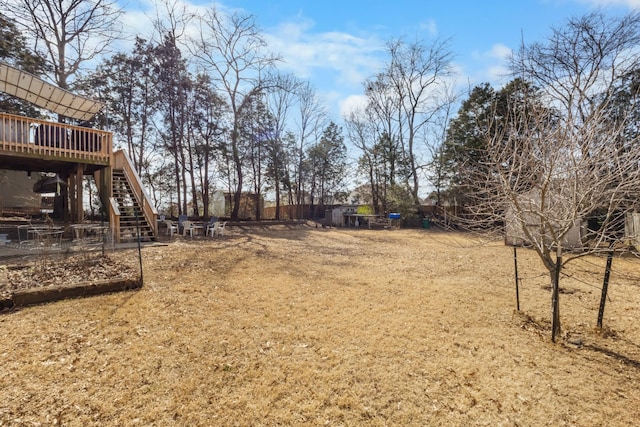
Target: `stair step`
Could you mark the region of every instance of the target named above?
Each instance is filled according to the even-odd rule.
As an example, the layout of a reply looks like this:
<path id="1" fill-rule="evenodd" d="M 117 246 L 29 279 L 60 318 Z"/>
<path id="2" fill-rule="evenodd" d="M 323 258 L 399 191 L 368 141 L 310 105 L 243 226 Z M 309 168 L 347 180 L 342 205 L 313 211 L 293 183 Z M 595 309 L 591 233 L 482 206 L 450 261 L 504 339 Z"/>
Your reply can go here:
<path id="1" fill-rule="evenodd" d="M 134 241 L 138 240 L 137 232 L 140 234 L 139 239 L 142 241 L 155 241 L 155 236 L 152 228 L 143 213 L 139 203 L 123 170 L 112 170 L 112 195 L 116 201 L 121 212 L 120 219 L 120 241 Z M 139 215 L 136 219 L 136 211 Z"/>

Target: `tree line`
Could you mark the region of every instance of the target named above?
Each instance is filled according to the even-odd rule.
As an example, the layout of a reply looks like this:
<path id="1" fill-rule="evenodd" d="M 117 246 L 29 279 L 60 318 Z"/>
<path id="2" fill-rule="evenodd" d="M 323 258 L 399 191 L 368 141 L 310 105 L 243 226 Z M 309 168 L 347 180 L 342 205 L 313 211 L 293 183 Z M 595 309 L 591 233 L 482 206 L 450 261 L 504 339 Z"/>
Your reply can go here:
<path id="1" fill-rule="evenodd" d="M 310 83 L 277 71 L 282 58 L 272 53 L 254 15 L 237 12 L 225 14 L 213 6 L 197 15 L 171 2 L 158 2 L 157 16 L 149 20 L 155 30 L 149 40 L 138 35 L 130 51 L 112 52 L 114 41 L 122 37 L 119 22 L 123 13 L 116 2 L 97 0 L 60 3 L 38 0 L 21 0 L 9 3 L 0 0 L 7 15 L 1 15 L 8 33 L 30 35 L 13 37 L 14 51 L 0 50 L 0 55 L 22 65 L 35 74 L 48 76 L 60 86 L 104 99 L 109 107 L 99 119 L 114 132 L 120 145 L 125 148 L 159 207 L 171 205 L 180 213 L 207 215 L 211 191 L 221 188 L 234 195 L 232 216 L 237 217 L 242 192 L 274 194 L 276 203 L 324 205 L 347 196 L 345 180 L 351 167 L 357 171 L 357 191 L 353 200 L 369 204 L 377 214 L 399 210 L 414 213 L 426 191 L 437 205 L 449 202 L 478 207 L 492 192 L 477 184 L 495 176 L 496 162 L 506 162 L 492 155 L 509 147 L 521 153 L 534 123 L 540 133 L 539 105 L 546 106 L 544 125 L 560 123 L 560 111 L 568 115 L 562 140 L 575 135 L 567 131 L 597 119 L 599 134 L 605 117 L 584 110 L 597 103 L 610 105 L 616 99 L 616 114 L 629 116 L 620 87 L 633 88 L 634 51 L 636 14 L 610 19 L 598 12 L 567 21 L 564 26 L 553 30 L 548 40 L 525 45 L 511 57 L 512 81 L 496 91 L 487 83 L 472 87 L 466 94 L 458 89 L 449 40 L 416 41 L 392 40 L 386 44 L 386 58 L 379 72 L 362 82 L 366 104 L 344 118 L 344 128 L 329 120 L 324 104 Z M 357 157 L 355 165 L 350 165 L 344 136 Z M 90 70 L 82 66 L 104 58 Z M 528 187 L 523 184 L 514 188 L 519 191 Z M 503 141 L 495 147 L 490 141 Z"/>
<path id="2" fill-rule="evenodd" d="M 115 2 L 101 1 L 44 2 L 25 0 L 11 10 L 11 16 L 1 16 L 8 33 L 19 34 L 22 29 L 30 37 L 19 37 L 11 41 L 11 51 L 0 51 L 0 56 L 36 75 L 47 76 L 59 86 L 103 100 L 108 106 L 91 124 L 113 130 L 116 143 L 126 150 L 159 209 L 170 209 L 171 213 L 209 216 L 211 191 L 221 188 L 232 195 L 231 218 L 237 219 L 243 192 L 252 192 L 259 198 L 267 192 L 275 194 L 276 204 L 315 205 L 319 211 L 343 192 L 348 169 L 347 151 L 341 127 L 328 119 L 327 111 L 310 83 L 278 72 L 279 57 L 270 53 L 254 16 L 238 12 L 227 15 L 212 7 L 204 15 L 196 15 L 171 3 L 158 4 L 166 10 L 153 21 L 154 36 L 147 40 L 138 35 L 131 51 L 111 52 L 109 48 L 118 37 L 117 23 L 123 12 Z M 10 100 L 21 107 L 3 105 L 5 111 L 37 115 L 43 112 L 26 111 L 23 104 Z M 85 70 L 80 65 L 90 63 L 97 57 L 103 58 L 94 69 Z M 24 54 L 34 59 L 38 66 L 29 66 L 18 57 Z M 259 220 L 261 212 L 257 203 L 254 217 Z M 69 118 L 59 117 L 58 121 L 69 122 Z"/>
<path id="3" fill-rule="evenodd" d="M 172 2 L 158 2 L 157 18 L 150 19 L 154 35 L 147 38 L 138 35 L 130 51 L 113 52 L 114 42 L 122 37 L 119 23 L 123 13 L 116 2 L 104 0 L 60 2 L 25 0 L 9 3 L 0 0 L 8 14 L 2 18 L 18 32 L 26 34 L 20 47 L 43 64 L 28 71 L 50 78 L 58 86 L 104 100 L 109 108 L 92 123 L 113 130 L 117 144 L 126 150 L 159 208 L 171 206 L 178 212 L 208 216 L 211 191 L 220 188 L 233 195 L 231 218 L 237 218 L 242 193 L 273 194 L 277 204 L 318 206 L 317 212 L 336 201 L 368 203 L 377 214 L 396 210 L 414 214 L 424 191 L 432 148 L 444 132 L 443 111 L 449 111 L 455 99 L 452 93 L 452 53 L 446 40 L 405 42 L 401 39 L 388 41 L 385 50 L 387 57 L 381 72 L 363 82 L 368 105 L 345 118 L 346 135 L 358 159 L 352 166 L 341 126 L 330 120 L 325 105 L 309 82 L 277 71 L 282 59 L 271 52 L 254 16 L 240 12 L 223 13 L 214 6 L 197 15 Z M 351 198 L 346 178 L 356 175 L 362 184 Z"/>

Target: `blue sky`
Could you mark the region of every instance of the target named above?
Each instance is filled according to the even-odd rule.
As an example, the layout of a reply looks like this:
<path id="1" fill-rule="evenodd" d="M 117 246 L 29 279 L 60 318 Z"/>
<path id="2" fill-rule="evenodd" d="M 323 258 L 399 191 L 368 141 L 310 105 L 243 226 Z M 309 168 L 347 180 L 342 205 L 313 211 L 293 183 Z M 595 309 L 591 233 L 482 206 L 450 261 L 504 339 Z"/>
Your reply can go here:
<path id="1" fill-rule="evenodd" d="M 560 26 L 570 17 L 579 16 L 598 8 L 610 14 L 622 14 L 640 6 L 640 0 L 512 0 L 506 1 L 450 0 L 398 0 L 387 2 L 356 0 L 295 1 L 291 0 L 227 0 L 215 3 L 221 9 L 241 9 L 255 16 L 272 50 L 281 54 L 285 62 L 278 67 L 311 82 L 325 102 L 333 120 L 340 121 L 341 116 L 362 101 L 362 82 L 379 71 L 385 59 L 384 44 L 391 39 L 403 38 L 408 41 L 420 40 L 427 44 L 437 39 L 448 39 L 458 74 L 457 83 L 464 88 L 483 82 L 499 86 L 505 82 L 505 58 L 520 45 L 522 38 L 527 43 L 543 40 L 553 26 Z M 214 3 L 192 0 L 195 7 L 209 7 Z M 146 4 L 148 11 L 152 10 L 152 0 L 142 0 L 138 3 L 133 0 L 132 4 Z M 130 17 L 138 26 L 142 20 L 131 13 Z"/>

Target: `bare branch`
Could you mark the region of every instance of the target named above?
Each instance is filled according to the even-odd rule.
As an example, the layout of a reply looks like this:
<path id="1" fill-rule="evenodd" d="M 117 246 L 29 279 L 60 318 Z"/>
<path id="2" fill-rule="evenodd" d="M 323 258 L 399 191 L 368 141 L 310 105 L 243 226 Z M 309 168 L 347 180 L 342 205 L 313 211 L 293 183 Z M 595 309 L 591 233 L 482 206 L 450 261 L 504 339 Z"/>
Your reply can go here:
<path id="1" fill-rule="evenodd" d="M 121 37 L 121 21 L 122 11 L 115 1 L 103 0 L 73 0 L 67 1 L 43 0 L 0 0 L 0 4 L 10 15 L 29 37 L 33 43 L 36 51 L 43 51 L 48 63 L 54 72 L 53 81 L 62 88 L 69 88 L 70 78 L 83 69 L 83 65 L 108 52 L 113 42 Z"/>

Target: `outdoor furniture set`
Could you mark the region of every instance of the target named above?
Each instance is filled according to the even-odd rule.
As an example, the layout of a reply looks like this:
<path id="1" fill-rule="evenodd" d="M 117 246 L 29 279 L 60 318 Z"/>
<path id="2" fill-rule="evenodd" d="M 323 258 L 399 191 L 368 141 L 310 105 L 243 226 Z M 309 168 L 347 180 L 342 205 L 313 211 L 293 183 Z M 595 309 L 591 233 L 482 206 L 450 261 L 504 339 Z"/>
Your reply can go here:
<path id="1" fill-rule="evenodd" d="M 60 248 L 64 231 L 63 227 L 51 225 L 22 224 L 17 226 L 18 236 L 18 241 L 21 247 L 42 248 Z"/>
<path id="2" fill-rule="evenodd" d="M 166 224 L 166 235 L 172 237 L 176 234 L 182 234 L 183 238 L 188 235 L 193 238 L 196 235 L 201 235 L 214 237 L 217 236 L 223 236 L 225 231 L 227 221 L 220 221 L 213 217 L 208 223 L 201 223 L 189 220 L 180 216 L 177 222 L 168 219 L 164 219 L 164 223 Z"/>

